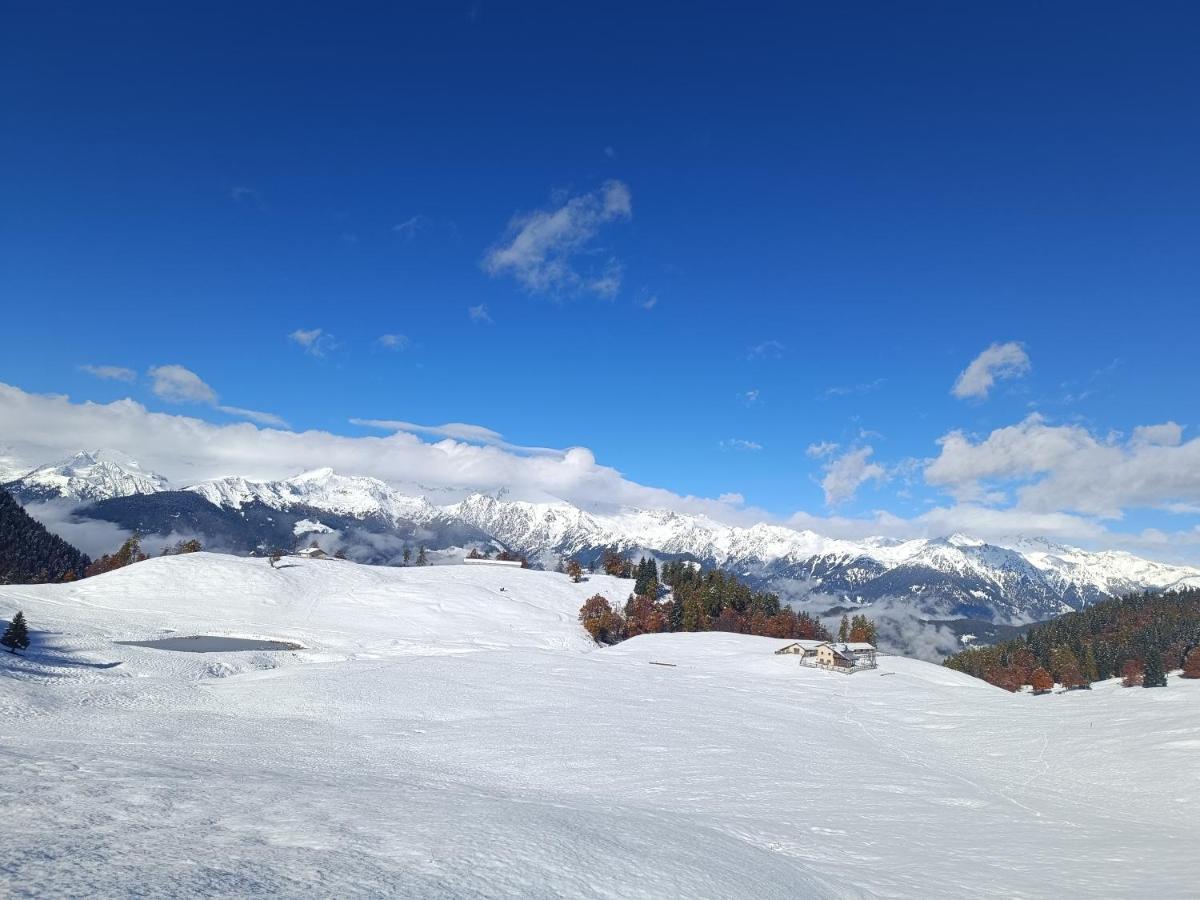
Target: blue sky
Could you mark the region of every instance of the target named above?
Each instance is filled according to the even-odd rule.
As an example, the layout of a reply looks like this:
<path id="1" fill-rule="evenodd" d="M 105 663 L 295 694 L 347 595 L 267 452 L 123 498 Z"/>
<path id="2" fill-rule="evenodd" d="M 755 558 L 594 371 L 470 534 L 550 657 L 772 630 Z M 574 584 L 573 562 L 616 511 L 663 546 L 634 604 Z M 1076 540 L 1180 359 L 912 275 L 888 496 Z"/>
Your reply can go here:
<path id="1" fill-rule="evenodd" d="M 6 13 L 0 68 L 3 113 L 0 289 L 8 332 L 0 380 L 28 392 L 106 403 L 128 396 L 151 409 L 227 424 L 263 412 L 296 427 L 353 436 L 382 433 L 350 419 L 483 425 L 517 446 L 585 447 L 631 481 L 701 498 L 732 494 L 776 517 L 913 522 L 933 509 L 972 511 L 943 523 L 1017 530 L 1052 512 L 1073 517 L 1064 538 L 1161 530 L 1171 553 L 1196 533 L 1194 312 L 1200 275 L 1200 130 L 1195 95 L 1200 14 L 1186 4 L 874 4 L 817 6 L 480 4 L 343 4 L 301 14 L 290 4 L 24 4 Z M 1029 502 L 1020 490 L 1080 469 L 1076 452 L 1112 476 L 1118 456 L 1131 470 L 1101 498 L 1083 506 L 1051 489 Z M 958 375 L 993 344 L 1006 374 L 984 393 L 952 395 Z M 957 430 L 970 458 L 928 470 Z M 1165 467 L 1179 473 L 1147 490 L 1141 472 Z M 1058 438 L 1073 448 L 1046 461 L 1037 453 Z M 1005 468 L 983 458 L 994 452 L 1019 460 Z M 1181 432 L 1136 432 L 1171 421 Z"/>

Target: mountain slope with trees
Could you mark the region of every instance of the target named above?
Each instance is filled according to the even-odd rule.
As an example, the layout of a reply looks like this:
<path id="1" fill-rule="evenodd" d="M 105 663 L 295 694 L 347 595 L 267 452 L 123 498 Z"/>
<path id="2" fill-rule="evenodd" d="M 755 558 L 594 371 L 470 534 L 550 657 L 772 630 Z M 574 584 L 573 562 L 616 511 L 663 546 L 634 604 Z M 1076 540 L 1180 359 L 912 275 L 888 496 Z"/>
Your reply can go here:
<path id="1" fill-rule="evenodd" d="M 0 584 L 39 583 L 73 580 L 83 575 L 89 563 L 88 557 L 59 537 L 51 533 L 40 523 L 27 514 L 7 491 L 0 490 Z"/>
<path id="2" fill-rule="evenodd" d="M 1055 682 L 1069 689 L 1120 676 L 1127 686 L 1142 685 L 1148 687 L 1166 685 L 1166 672 L 1182 668 L 1186 677 L 1200 677 L 1200 589 L 1159 594 L 1145 593 L 1099 603 L 1081 611 L 1030 627 L 1023 637 L 990 646 L 965 650 L 944 661 L 947 667 L 978 677 L 1013 692 L 1028 684 L 1037 692 L 1048 690 Z"/>

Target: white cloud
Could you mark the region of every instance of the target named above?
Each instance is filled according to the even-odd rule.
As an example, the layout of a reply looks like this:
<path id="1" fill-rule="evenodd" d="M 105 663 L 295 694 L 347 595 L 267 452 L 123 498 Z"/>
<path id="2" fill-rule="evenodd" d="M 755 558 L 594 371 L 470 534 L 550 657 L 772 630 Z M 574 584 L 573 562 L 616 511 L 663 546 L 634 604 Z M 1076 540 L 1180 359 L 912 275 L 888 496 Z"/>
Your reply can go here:
<path id="1" fill-rule="evenodd" d="M 925 469 L 926 482 L 943 488 L 962 502 L 981 499 L 997 484 L 1017 483 L 1017 509 L 1039 513 L 1064 510 L 1108 518 L 1120 518 L 1126 508 L 1149 507 L 1169 510 L 1172 506 L 1200 504 L 1200 438 L 1182 443 L 1182 429 L 1174 423 L 1136 428 L 1130 440 L 1122 444 L 1115 436 L 1098 437 L 1079 425 L 1051 425 L 1035 413 L 1016 425 L 995 429 L 983 440 L 975 441 L 961 431 L 950 432 L 940 440 L 941 452 Z"/>
<path id="2" fill-rule="evenodd" d="M 392 232 L 405 241 L 410 241 L 419 232 L 427 228 L 430 223 L 428 218 L 419 214 L 411 217 L 405 221 L 392 226 Z"/>
<path id="3" fill-rule="evenodd" d="M 610 298 L 620 290 L 621 264 L 611 257 L 599 273 L 581 274 L 577 266 L 604 225 L 631 218 L 632 213 L 631 194 L 627 185 L 615 180 L 607 182 L 597 190 L 569 199 L 554 207 L 517 215 L 510 222 L 504 239 L 486 252 L 483 262 L 483 269 L 494 277 L 510 275 L 530 293 L 561 294 L 583 290 Z"/>
<path id="4" fill-rule="evenodd" d="M 296 329 L 288 335 L 289 340 L 304 348 L 306 352 L 316 357 L 323 357 L 337 345 L 334 336 L 325 332 L 320 328 L 313 329 Z"/>
<path id="5" fill-rule="evenodd" d="M 217 393 L 194 372 L 182 366 L 173 364 L 149 368 L 148 374 L 152 380 L 151 389 L 156 396 L 170 402 L 191 402 L 209 404 L 216 404 L 218 397 Z"/>
<path id="6" fill-rule="evenodd" d="M 173 364 L 150 368 L 148 374 L 152 381 L 151 389 L 155 395 L 169 402 L 180 403 L 196 403 L 206 405 L 227 414 L 275 427 L 287 427 L 287 422 L 275 414 L 220 404 L 217 392 L 192 371 L 182 366 Z"/>
<path id="7" fill-rule="evenodd" d="M 868 481 L 880 482 L 887 479 L 887 473 L 883 466 L 869 460 L 873 453 L 873 447 L 866 446 L 848 451 L 839 457 L 833 458 L 824 467 L 825 475 L 821 482 L 827 506 L 835 506 L 853 498 L 861 485 Z"/>
<path id="8" fill-rule="evenodd" d="M 638 302 L 638 306 L 642 309 L 648 311 L 654 309 L 657 304 L 659 299 L 657 295 L 650 295 L 645 297 Z"/>
<path id="9" fill-rule="evenodd" d="M 410 339 L 405 335 L 396 333 L 382 334 L 375 342 L 380 346 L 386 349 L 397 350 L 407 350 L 411 344 Z"/>
<path id="10" fill-rule="evenodd" d="M 611 299 L 619 293 L 623 271 L 623 267 L 617 259 L 611 258 L 605 266 L 602 272 L 587 282 L 587 290 L 605 299 Z"/>
<path id="11" fill-rule="evenodd" d="M 14 473 L 75 453 L 85 436 L 87 446 L 113 448 L 137 457 L 143 466 L 182 484 L 235 473 L 268 480 L 327 465 L 345 473 L 370 475 L 415 492 L 507 491 L 513 498 L 535 500 L 558 498 L 581 504 L 621 504 L 707 515 L 725 523 L 747 525 L 776 519 L 731 493 L 715 499 L 687 496 L 633 482 L 611 467 L 603 466 L 584 448 L 535 453 L 538 448 L 505 449 L 503 436 L 490 429 L 458 423 L 433 427 L 379 420 L 389 435 L 352 437 L 325 432 L 266 429 L 244 422 L 218 425 L 192 417 L 152 412 L 130 399 L 105 404 L 73 402 L 63 396 L 33 394 L 0 383 L 1 461 Z M 1049 494 L 1022 494 L 1015 506 L 995 508 L 996 497 L 937 506 L 908 518 L 881 509 L 864 516 L 793 514 L 784 524 L 834 537 L 859 538 L 874 535 L 902 538 L 938 536 L 960 531 L 996 542 L 1028 535 L 1099 548 L 1116 548 L 1194 564 L 1200 562 L 1200 528 L 1114 533 L 1090 509 L 1110 510 L 1115 500 L 1130 505 L 1165 496 L 1185 498 L 1162 503 L 1162 509 L 1188 515 L 1200 506 L 1200 440 L 1172 446 L 1109 442 L 1067 425 L 1067 440 L 1036 432 L 1047 424 L 1028 420 L 1012 429 L 1029 432 L 1039 462 L 1017 464 L 1010 458 L 1021 454 L 1019 435 L 1009 437 L 1005 448 L 966 438 L 935 461 L 946 478 L 970 479 L 973 472 L 1022 472 L 1053 465 L 1036 486 L 1068 495 L 1078 489 L 1069 479 L 1076 464 L 1080 483 L 1101 477 L 1097 495 L 1084 493 L 1077 512 L 1069 505 L 1048 503 Z M 896 465 L 884 469 L 865 455 L 846 464 L 825 487 L 833 499 L 873 478 L 902 477 Z M 431 443 L 395 425 L 405 424 L 441 440 Z M 1002 466 L 990 457 L 1010 457 Z"/>
<path id="12" fill-rule="evenodd" d="M 742 404 L 748 407 L 752 407 L 758 405 L 761 399 L 761 393 L 759 389 L 751 389 L 738 395 Z"/>
<path id="13" fill-rule="evenodd" d="M 720 521 L 748 523 L 767 517 L 761 510 L 735 508 L 718 500 L 682 495 L 630 481 L 613 468 L 598 464 L 590 450 L 579 447 L 545 453 L 514 452 L 495 445 L 479 445 L 479 440 L 497 433 L 474 426 L 457 425 L 455 431 L 477 442 L 447 437 L 432 444 L 401 430 L 382 436 L 351 437 L 322 431 L 299 432 L 260 428 L 249 423 L 215 424 L 192 417 L 152 412 L 130 399 L 104 404 L 76 403 L 63 396 L 32 394 L 0 383 L 0 428 L 17 468 L 26 468 L 79 451 L 80 443 L 135 453 L 141 465 L 181 484 L 237 473 L 251 478 L 272 479 L 327 465 L 345 473 L 373 476 L 413 491 L 494 491 L 504 487 L 513 498 L 533 500 L 561 499 L 582 504 L 622 504 L 708 515 Z"/>
<path id="14" fill-rule="evenodd" d="M 477 324 L 493 324 L 494 322 L 485 304 L 481 304 L 476 306 L 470 306 L 467 310 L 470 321 Z"/>
<path id="15" fill-rule="evenodd" d="M 1022 345 L 1016 342 L 994 343 L 977 356 L 958 377 L 952 389 L 952 394 L 961 399 L 985 399 L 996 380 L 1016 378 L 1027 374 L 1031 367 L 1030 360 Z"/>
<path id="16" fill-rule="evenodd" d="M 1182 441 L 1183 429 L 1179 424 L 1170 421 L 1162 424 L 1135 427 L 1132 434 L 1131 443 L 1136 445 L 1173 447 L 1180 445 Z"/>
<path id="17" fill-rule="evenodd" d="M 748 348 L 748 358 L 752 360 L 757 359 L 777 359 L 783 356 L 786 349 L 784 344 L 772 338 L 761 343 Z"/>
<path id="18" fill-rule="evenodd" d="M 810 444 L 806 449 L 806 455 L 813 459 L 827 457 L 837 450 L 840 445 L 834 442 L 822 441 L 824 442 Z"/>
<path id="19" fill-rule="evenodd" d="M 745 498 L 741 493 L 733 492 L 727 492 L 718 496 L 718 501 L 733 506 L 742 506 L 745 502 Z"/>
<path id="20" fill-rule="evenodd" d="M 824 397 L 829 398 L 838 396 L 861 395 L 869 393 L 879 389 L 886 383 L 886 379 L 882 378 L 877 378 L 872 381 L 849 385 L 834 386 L 826 389 L 823 393 Z"/>
<path id="21" fill-rule="evenodd" d="M 484 426 L 462 423 L 448 423 L 441 425 L 424 425 L 397 420 L 366 419 L 354 418 L 349 420 L 351 424 L 394 432 L 402 432 L 461 441 L 466 443 L 497 447 L 516 453 L 532 455 L 549 455 L 562 456 L 565 451 L 550 448 L 534 447 L 513 444 L 505 441 L 502 434 Z"/>
<path id="22" fill-rule="evenodd" d="M 233 416 L 255 422 L 259 424 L 271 427 L 285 428 L 289 427 L 287 421 L 281 417 L 272 413 L 225 405 L 219 405 L 214 408 L 220 411 Z"/>
<path id="23" fill-rule="evenodd" d="M 719 441 L 719 447 L 724 450 L 758 451 L 763 449 L 762 445 L 756 442 L 748 440 L 734 438 L 725 440 Z"/>
<path id="24" fill-rule="evenodd" d="M 80 370 L 104 380 L 113 380 L 125 382 L 132 382 L 136 380 L 137 374 L 134 370 L 120 366 L 83 364 L 79 366 Z"/>

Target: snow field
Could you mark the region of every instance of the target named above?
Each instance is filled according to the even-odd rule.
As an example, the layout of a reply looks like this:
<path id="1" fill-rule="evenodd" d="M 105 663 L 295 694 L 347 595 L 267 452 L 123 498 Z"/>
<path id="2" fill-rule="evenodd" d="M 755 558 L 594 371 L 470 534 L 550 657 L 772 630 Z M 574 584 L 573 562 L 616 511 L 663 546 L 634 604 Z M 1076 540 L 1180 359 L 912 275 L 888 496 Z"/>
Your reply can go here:
<path id="1" fill-rule="evenodd" d="M 1168 690 L 1123 690 L 1110 683 L 1072 694 L 1010 695 L 956 672 L 913 660 L 883 657 L 879 670 L 849 676 L 806 669 L 771 651 L 787 642 L 718 633 L 644 636 L 607 649 L 594 648 L 574 618 L 583 599 L 598 591 L 622 602 L 631 583 L 599 576 L 577 586 L 561 575 L 479 566 L 381 569 L 334 561 L 288 561 L 276 571 L 263 560 L 198 554 L 153 560 L 73 585 L 0 587 L 0 618 L 24 608 L 38 646 L 31 656 L 0 659 L 0 892 L 16 896 L 801 897 L 1187 897 L 1200 881 L 1195 805 L 1200 796 L 1200 684 L 1172 679 Z M 170 633 L 293 640 L 309 649 L 279 653 L 181 653 L 112 644 Z"/>

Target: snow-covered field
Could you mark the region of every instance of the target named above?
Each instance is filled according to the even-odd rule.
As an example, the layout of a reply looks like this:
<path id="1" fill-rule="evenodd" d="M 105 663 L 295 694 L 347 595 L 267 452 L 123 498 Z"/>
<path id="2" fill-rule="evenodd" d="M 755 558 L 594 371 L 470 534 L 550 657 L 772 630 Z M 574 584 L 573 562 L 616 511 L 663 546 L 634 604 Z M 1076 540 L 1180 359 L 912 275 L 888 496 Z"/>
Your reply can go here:
<path id="1" fill-rule="evenodd" d="M 609 649 L 594 649 L 575 619 L 582 600 L 597 591 L 622 602 L 631 584 L 599 575 L 577 586 L 561 575 L 490 567 L 372 568 L 342 562 L 289 560 L 275 571 L 264 560 L 198 554 L 158 559 L 72 585 L 0 587 L 0 619 L 23 607 L 36 640 L 28 657 L 0 656 L 0 895 L 47 897 L 190 896 L 639 897 L 1187 897 L 1200 890 L 1200 683 L 1172 679 L 1167 690 L 1123 690 L 1110 683 L 1070 695 L 1013 696 L 952 671 L 913 660 L 883 658 L 878 671 L 846 676 L 801 668 L 769 639 L 719 634 L 646 636 Z M 173 636 L 229 636 L 293 642 L 305 649 L 279 652 L 187 653 L 121 644 Z"/>

